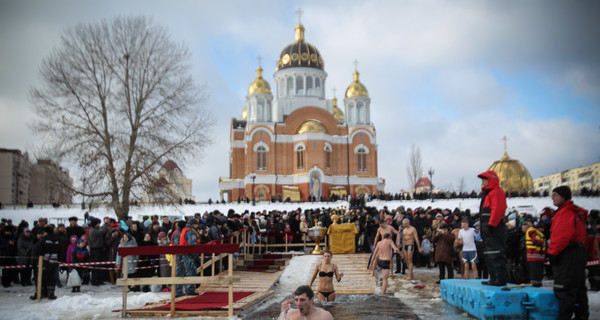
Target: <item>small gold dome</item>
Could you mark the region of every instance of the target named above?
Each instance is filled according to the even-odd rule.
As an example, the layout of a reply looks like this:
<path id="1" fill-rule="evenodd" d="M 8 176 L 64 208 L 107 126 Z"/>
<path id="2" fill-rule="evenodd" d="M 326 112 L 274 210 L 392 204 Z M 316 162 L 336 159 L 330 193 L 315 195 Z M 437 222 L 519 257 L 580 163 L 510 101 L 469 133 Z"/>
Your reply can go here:
<path id="1" fill-rule="evenodd" d="M 339 121 L 344 121 L 345 118 L 343 112 L 338 108 L 337 103 L 337 99 L 335 96 L 333 99 L 333 108 L 334 118 Z"/>
<path id="2" fill-rule="evenodd" d="M 346 91 L 345 95 L 347 98 L 354 97 L 368 97 L 368 92 L 366 88 L 359 80 L 359 72 L 356 70 L 353 75 L 353 81 L 348 87 Z"/>
<path id="3" fill-rule="evenodd" d="M 491 165 L 488 170 L 491 170 L 497 173 L 500 181 L 500 187 L 507 192 L 516 192 L 529 191 L 533 189 L 533 180 L 527 168 L 518 160 L 510 158 L 506 152 L 505 152 L 502 158 Z"/>
<path id="4" fill-rule="evenodd" d="M 265 94 L 272 94 L 272 92 L 270 86 L 267 81 L 266 82 L 263 78 L 263 69 L 259 66 L 256 70 L 256 74 L 257 74 L 256 78 L 250 85 L 248 89 L 248 95 L 264 93 Z"/>
<path id="5" fill-rule="evenodd" d="M 327 133 L 326 129 L 325 128 L 322 124 L 315 120 L 309 120 L 300 125 L 296 131 L 296 134 L 309 133 Z"/>
<path id="6" fill-rule="evenodd" d="M 247 118 L 247 111 L 248 113 L 247 107 L 245 107 L 242 112 L 241 117 L 242 120 L 246 120 Z"/>

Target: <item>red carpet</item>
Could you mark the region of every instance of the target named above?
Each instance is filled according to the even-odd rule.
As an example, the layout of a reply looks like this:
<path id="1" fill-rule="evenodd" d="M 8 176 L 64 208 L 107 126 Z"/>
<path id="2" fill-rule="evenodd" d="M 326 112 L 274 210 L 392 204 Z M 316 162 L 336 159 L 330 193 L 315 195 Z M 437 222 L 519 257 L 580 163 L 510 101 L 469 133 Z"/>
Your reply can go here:
<path id="1" fill-rule="evenodd" d="M 199 310 L 212 309 L 226 307 L 228 304 L 228 292 L 205 292 L 204 294 L 179 301 L 175 303 L 175 308 L 179 310 Z M 233 292 L 233 297 L 234 303 L 256 292 Z M 155 307 L 152 309 L 170 309 L 170 304 L 166 304 L 161 306 Z"/>

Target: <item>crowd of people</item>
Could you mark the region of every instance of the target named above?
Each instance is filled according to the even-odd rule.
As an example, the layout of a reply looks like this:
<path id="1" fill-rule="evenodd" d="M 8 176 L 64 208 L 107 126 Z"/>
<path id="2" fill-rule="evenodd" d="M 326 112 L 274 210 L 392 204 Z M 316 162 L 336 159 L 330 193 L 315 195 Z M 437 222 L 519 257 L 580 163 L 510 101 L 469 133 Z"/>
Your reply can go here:
<path id="1" fill-rule="evenodd" d="M 180 220 L 155 216 L 144 216 L 142 220 L 117 221 L 107 217 L 100 219 L 85 214 L 82 225 L 77 217 L 71 217 L 68 224 L 49 225 L 46 218 L 39 218 L 31 227 L 27 221 L 21 221 L 17 226 L 5 218 L 0 225 L 0 266 L 26 265 L 22 269 L 2 269 L 2 286 L 16 285 L 31 286 L 36 278 L 34 258 L 41 256 L 47 258 L 44 267 L 43 296 L 54 299 L 54 286 L 62 286 L 59 273 L 77 271 L 83 285 L 101 285 L 105 283 L 115 283 L 122 262 L 116 250 L 121 246 L 145 246 L 199 244 L 230 237 L 233 232 L 245 230 L 250 244 L 294 242 L 303 242 L 308 229 L 317 225 L 327 228 L 339 217 L 337 223 L 354 223 L 357 229 L 356 242 L 357 252 L 375 253 L 372 257 L 370 267 L 383 269 L 387 275 L 407 274 L 405 280 L 412 280 L 418 272 L 414 268 L 439 268 L 439 279 L 453 278 L 459 273 L 462 278 L 489 279 L 485 284 L 503 286 L 507 283 L 530 283 L 534 286 L 540 286 L 544 278 L 557 280 L 557 269 L 550 266 L 548 260 L 555 266 L 566 259 L 558 258 L 566 248 L 569 253 L 574 243 L 581 243 L 580 247 L 574 248 L 576 256 L 583 255 L 587 264 L 590 291 L 600 290 L 600 219 L 598 210 L 577 216 L 586 236 L 576 241 L 565 241 L 559 249 L 548 244 L 553 235 L 562 234 L 554 221 L 565 215 L 559 213 L 568 201 L 572 207 L 570 191 L 558 190 L 564 201 L 554 203 L 559 209 L 555 212 L 547 206 L 539 215 L 525 214 L 515 211 L 506 213 L 505 194 L 493 182 L 493 175 L 482 173 L 482 204 L 479 213 L 430 207 L 407 208 L 403 207 L 378 209 L 366 206 L 366 202 L 353 202 L 351 207 L 307 209 L 233 212 L 222 213 L 216 210 Z M 174 263 L 166 262 L 167 257 L 151 256 L 129 256 L 128 273 L 130 277 L 169 276 L 171 265 L 175 265 L 177 277 L 195 275 L 199 257 L 194 255 L 179 255 Z M 329 255 L 314 275 L 332 280 L 341 278 Z M 105 268 L 59 267 L 47 260 L 67 263 L 106 262 Z M 177 286 L 176 296 L 197 294 L 193 285 Z M 327 300 L 333 288 L 333 281 L 330 287 L 317 288 L 318 298 Z M 559 268 L 559 284 L 565 271 Z M 148 291 L 148 287 L 136 288 L 130 289 Z M 73 293 L 81 289 L 73 287 Z"/>

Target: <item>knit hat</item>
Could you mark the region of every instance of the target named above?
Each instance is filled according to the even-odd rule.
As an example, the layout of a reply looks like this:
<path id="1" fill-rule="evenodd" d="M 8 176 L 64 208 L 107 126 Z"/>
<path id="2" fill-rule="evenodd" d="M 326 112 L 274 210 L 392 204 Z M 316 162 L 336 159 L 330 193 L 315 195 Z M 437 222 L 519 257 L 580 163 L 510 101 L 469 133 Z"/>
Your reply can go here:
<path id="1" fill-rule="evenodd" d="M 185 228 L 186 224 L 187 223 L 183 220 L 181 220 L 177 222 L 177 228 L 181 230 L 183 230 Z"/>
<path id="2" fill-rule="evenodd" d="M 167 234 L 163 231 L 162 231 L 158 233 L 158 238 L 161 238 L 166 237 Z"/>
<path id="3" fill-rule="evenodd" d="M 100 224 L 101 221 L 98 219 L 93 219 L 91 222 L 91 227 L 94 228 L 99 224 Z"/>
<path id="4" fill-rule="evenodd" d="M 78 221 L 78 218 L 75 216 L 70 217 L 68 220 L 71 221 Z"/>
<path id="5" fill-rule="evenodd" d="M 443 218 L 443 215 L 441 213 L 437 213 L 439 214 L 436 214 L 436 218 L 439 218 L 437 217 L 442 218 Z"/>
<path id="6" fill-rule="evenodd" d="M 555 192 L 559 195 L 566 200 L 570 200 L 572 197 L 571 191 L 569 187 L 567 186 L 560 186 L 556 188 L 551 192 Z"/>
<path id="7" fill-rule="evenodd" d="M 194 218 L 190 219 L 188 223 L 191 225 L 198 224 L 199 224 L 198 220 Z"/>
<path id="8" fill-rule="evenodd" d="M 31 229 L 29 228 L 25 228 L 23 232 L 26 233 L 27 232 L 31 232 Z"/>

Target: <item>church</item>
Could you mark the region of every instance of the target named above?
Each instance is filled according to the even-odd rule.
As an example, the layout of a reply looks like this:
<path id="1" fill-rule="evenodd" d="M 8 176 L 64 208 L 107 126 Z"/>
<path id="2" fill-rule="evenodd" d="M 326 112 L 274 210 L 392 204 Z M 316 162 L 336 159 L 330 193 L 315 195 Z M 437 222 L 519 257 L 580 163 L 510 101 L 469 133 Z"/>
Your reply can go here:
<path id="1" fill-rule="evenodd" d="M 246 98 L 246 104 L 242 111 L 240 119 L 232 118 L 230 130 L 229 177 L 218 178 L 222 201 L 227 194 L 226 201 L 251 200 L 261 201 L 282 200 L 298 201 L 323 200 L 351 195 L 373 194 L 384 190 L 384 180 L 378 177 L 378 163 L 376 133 L 375 127 L 371 121 L 371 101 L 366 86 L 360 82 L 360 75 L 356 67 L 340 107 L 335 96 L 331 99 L 326 98 L 327 73 L 325 69 L 325 61 L 315 46 L 304 40 L 305 27 L 300 22 L 295 29 L 295 41 L 284 48 L 279 55 L 273 77 L 274 91 L 264 77 L 260 64 L 256 70 L 256 77 L 249 85 Z"/>

